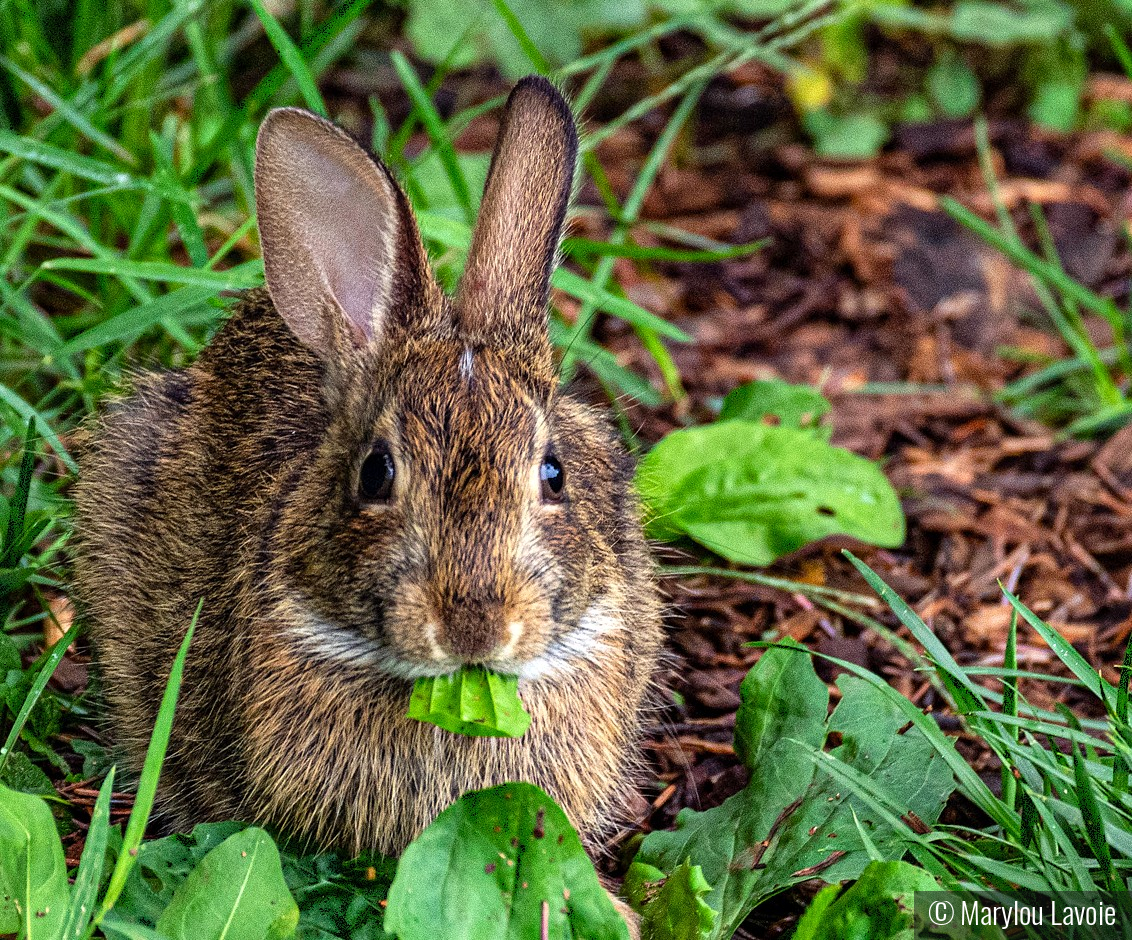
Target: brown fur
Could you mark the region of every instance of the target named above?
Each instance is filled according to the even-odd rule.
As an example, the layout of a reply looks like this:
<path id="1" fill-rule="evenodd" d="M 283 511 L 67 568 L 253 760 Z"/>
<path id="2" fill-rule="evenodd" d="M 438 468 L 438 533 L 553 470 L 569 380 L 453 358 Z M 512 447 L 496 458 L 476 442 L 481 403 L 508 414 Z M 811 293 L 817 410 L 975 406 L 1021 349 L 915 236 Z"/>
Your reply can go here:
<path id="1" fill-rule="evenodd" d="M 269 290 L 249 292 L 199 360 L 183 371 L 141 377 L 131 394 L 108 405 L 85 450 L 76 497 L 75 585 L 94 637 L 116 738 L 139 770 L 173 657 L 200 598 L 205 602 L 188 661 L 157 805 L 166 827 L 182 830 L 201 820 L 239 818 L 266 822 L 322 848 L 397 852 L 463 791 L 523 778 L 546 788 L 590 840 L 625 809 L 640 711 L 660 650 L 659 609 L 631 486 L 631 467 L 603 416 L 559 390 L 545 324 L 547 284 L 572 179 L 575 139 L 567 107 L 547 82 L 526 79 L 512 95 L 464 283 L 455 303 L 445 299 L 430 276 L 408 204 L 383 167 L 357 163 L 358 148 L 331 126 L 299 111 L 275 112 L 261 135 L 256 177 Z M 532 726 L 517 740 L 460 737 L 404 717 L 414 676 L 475 661 L 518 674 Z M 376 439 L 389 440 L 397 465 L 393 497 L 385 506 L 358 500 L 358 470 Z M 342 191 L 295 182 L 312 139 L 325 173 L 345 165 Z M 543 503 L 537 469 L 549 447 L 564 467 L 566 500 Z M 379 235 L 360 237 L 347 203 L 364 197 Z M 354 280 L 350 270 L 385 264 L 394 269 Z M 610 614 L 604 621 L 584 617 L 599 601 Z M 585 639 L 594 622 L 606 632 Z"/>

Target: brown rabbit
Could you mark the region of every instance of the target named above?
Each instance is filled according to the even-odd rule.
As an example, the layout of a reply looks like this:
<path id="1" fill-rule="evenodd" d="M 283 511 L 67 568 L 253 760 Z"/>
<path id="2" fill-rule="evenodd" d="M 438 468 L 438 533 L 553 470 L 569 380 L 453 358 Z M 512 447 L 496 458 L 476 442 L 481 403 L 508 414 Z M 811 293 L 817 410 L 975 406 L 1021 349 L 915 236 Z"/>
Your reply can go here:
<path id="1" fill-rule="evenodd" d="M 589 842 L 624 810 L 642 705 L 663 642 L 658 603 L 631 485 L 631 466 L 602 415 L 559 390 L 546 319 L 549 282 L 572 185 L 577 137 L 569 108 L 550 82 L 532 77 L 517 84 L 508 103 L 458 296 L 448 299 L 435 282 L 408 202 L 388 170 L 328 121 L 296 109 L 273 110 L 262 125 L 256 149 L 256 198 L 268 289 L 247 293 L 209 347 L 186 370 L 138 378 L 132 393 L 109 404 L 86 446 L 76 496 L 75 569 L 78 593 L 92 630 L 117 740 L 140 769 L 166 678 L 199 599 L 204 607 L 190 653 L 156 808 L 164 827 L 183 830 L 200 821 L 235 818 L 269 823 L 320 848 L 396 853 L 462 792 L 513 780 L 534 781 L 557 799 Z M 470 662 L 517 675 L 532 725 L 520 740 L 469 738 L 408 719 L 405 714 L 414 677 L 451 672 Z"/>

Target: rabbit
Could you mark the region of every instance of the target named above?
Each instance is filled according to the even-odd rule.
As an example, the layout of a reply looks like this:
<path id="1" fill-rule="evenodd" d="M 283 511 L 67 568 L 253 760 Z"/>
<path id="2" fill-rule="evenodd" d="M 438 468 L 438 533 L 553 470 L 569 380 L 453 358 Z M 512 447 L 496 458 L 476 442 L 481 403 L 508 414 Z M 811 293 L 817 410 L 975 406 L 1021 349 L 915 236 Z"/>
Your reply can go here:
<path id="1" fill-rule="evenodd" d="M 204 604 L 191 646 L 154 814 L 166 831 L 229 818 L 263 823 L 318 850 L 396 854 L 463 792 L 514 780 L 533 781 L 558 801 L 591 850 L 627 812 L 638 762 L 636 743 L 662 648 L 661 608 L 632 487 L 632 466 L 605 415 L 560 389 L 547 323 L 549 285 L 573 184 L 578 137 L 569 106 L 551 82 L 532 76 L 518 83 L 508 99 L 464 273 L 451 299 L 434 280 L 411 206 L 389 170 L 332 123 L 297 108 L 273 109 L 263 122 L 256 144 L 254 185 L 267 288 L 248 291 L 195 363 L 179 371 L 137 376 L 86 431 L 75 492 L 74 589 L 89 625 L 114 735 L 135 772 L 140 769 L 171 665 L 200 599 Z M 405 717 L 414 679 L 450 673 L 468 663 L 516 675 L 531 727 L 518 739 L 465 737 Z"/>

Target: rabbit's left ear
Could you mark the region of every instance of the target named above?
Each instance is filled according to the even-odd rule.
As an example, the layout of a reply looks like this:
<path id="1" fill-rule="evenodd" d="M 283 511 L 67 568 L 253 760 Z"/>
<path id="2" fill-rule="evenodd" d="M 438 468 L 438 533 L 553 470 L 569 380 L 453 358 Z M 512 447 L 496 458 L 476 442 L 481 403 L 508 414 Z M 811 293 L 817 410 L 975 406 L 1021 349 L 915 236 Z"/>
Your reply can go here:
<path id="1" fill-rule="evenodd" d="M 570 107 L 552 83 L 535 75 L 518 82 L 508 99 L 464 273 L 456 299 L 458 326 L 466 336 L 512 343 L 527 336 L 545 343 L 546 328 L 545 311 L 553 268 L 572 187 L 577 155 L 577 133 Z"/>

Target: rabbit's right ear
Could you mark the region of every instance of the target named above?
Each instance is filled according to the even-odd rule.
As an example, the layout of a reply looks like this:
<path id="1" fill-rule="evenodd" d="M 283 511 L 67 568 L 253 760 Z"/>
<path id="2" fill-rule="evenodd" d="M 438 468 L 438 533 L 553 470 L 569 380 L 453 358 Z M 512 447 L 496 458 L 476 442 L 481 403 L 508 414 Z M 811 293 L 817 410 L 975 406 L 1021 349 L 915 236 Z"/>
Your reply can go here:
<path id="1" fill-rule="evenodd" d="M 262 124 L 256 143 L 255 194 L 267 286 L 275 307 L 298 339 L 325 359 L 338 359 L 379 340 L 393 326 L 426 316 L 437 309 L 436 287 L 409 204 L 387 169 L 332 123 L 300 109 L 286 108 L 271 111 Z"/>

